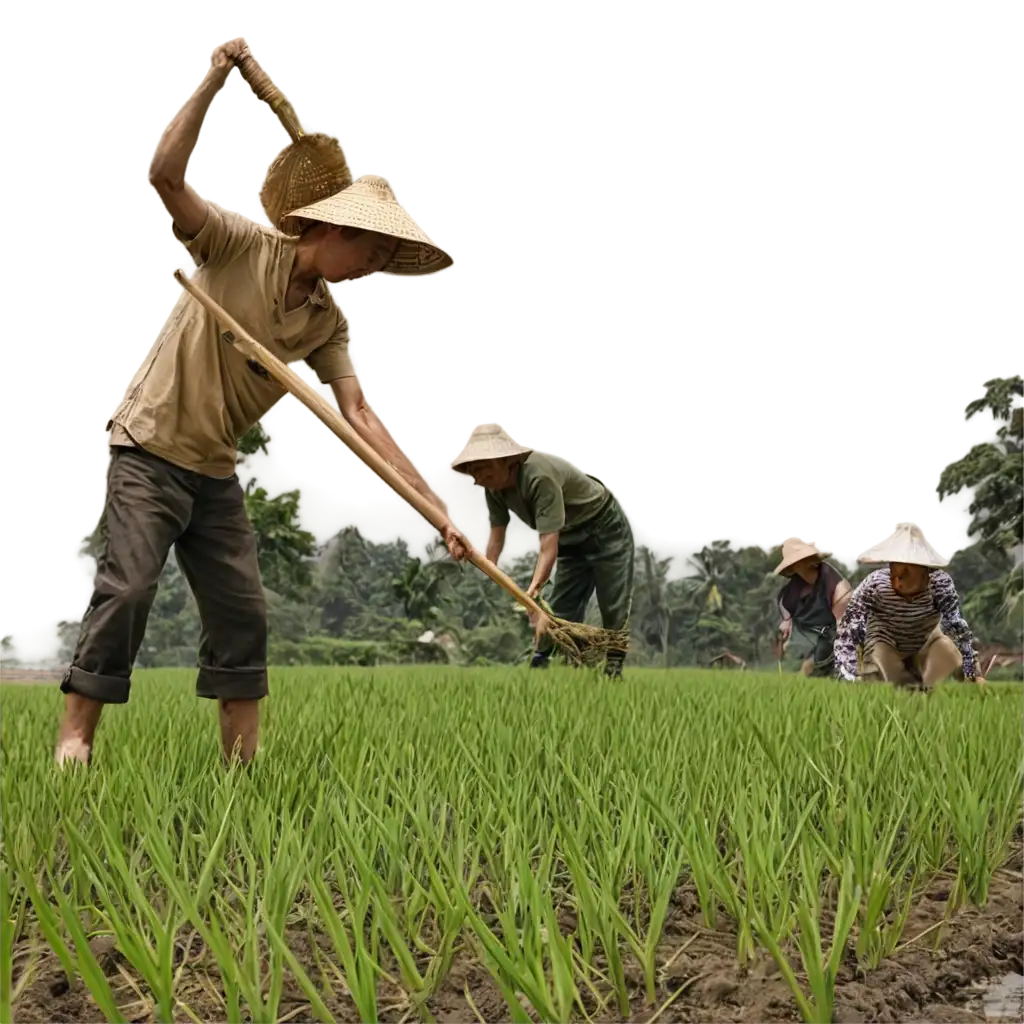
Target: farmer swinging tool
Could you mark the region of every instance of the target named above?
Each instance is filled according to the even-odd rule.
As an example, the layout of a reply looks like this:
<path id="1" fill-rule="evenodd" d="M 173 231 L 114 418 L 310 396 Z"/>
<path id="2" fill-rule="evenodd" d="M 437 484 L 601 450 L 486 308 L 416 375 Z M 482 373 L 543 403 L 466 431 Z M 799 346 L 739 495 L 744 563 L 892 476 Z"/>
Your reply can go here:
<path id="1" fill-rule="evenodd" d="M 371 469 L 437 529 L 441 530 L 446 520 L 441 512 L 405 480 L 401 474 L 362 439 L 350 425 L 308 384 L 284 363 L 257 341 L 219 304 L 179 270 L 174 275 L 181 286 L 207 310 L 224 328 L 221 338 L 239 350 L 246 359 L 256 361 L 281 388 L 289 392 L 303 403 Z M 540 627 L 573 663 L 581 664 L 608 650 L 624 649 L 629 639 L 625 633 L 556 618 L 550 614 L 507 575 L 475 548 L 468 547 L 467 559 L 538 619 Z"/>
<path id="2" fill-rule="evenodd" d="M 249 761 L 258 749 L 259 703 L 269 694 L 267 610 L 254 531 L 236 475 L 237 443 L 283 394 L 267 382 L 253 387 L 253 369 L 221 340 L 217 322 L 183 292 L 108 421 L 110 455 L 98 571 L 70 664 L 60 684 L 66 703 L 55 752 L 57 763 L 89 762 L 103 707 L 129 701 L 132 673 L 163 568 L 173 548 L 195 596 L 202 628 L 196 679 L 196 695 L 217 701 L 224 757 Z M 399 203 L 385 178 L 370 174 L 353 182 L 336 141 L 304 135 L 290 107 L 252 60 L 243 38 L 219 45 L 201 82 L 163 132 L 149 169 L 149 180 L 173 222 L 175 235 L 197 264 L 196 281 L 207 294 L 237 311 L 245 323 L 268 323 L 282 359 L 304 359 L 334 394 L 340 413 L 438 510 L 443 539 L 453 557 L 462 556 L 462 541 L 438 498 L 369 405 L 349 354 L 349 325 L 327 286 L 380 272 L 426 276 L 451 265 L 451 257 L 432 242 Z M 294 233 L 269 230 L 204 198 L 190 184 L 188 166 L 210 106 L 238 64 L 288 128 L 293 141 L 268 174 L 263 199 L 275 226 L 286 212 L 298 213 Z"/>

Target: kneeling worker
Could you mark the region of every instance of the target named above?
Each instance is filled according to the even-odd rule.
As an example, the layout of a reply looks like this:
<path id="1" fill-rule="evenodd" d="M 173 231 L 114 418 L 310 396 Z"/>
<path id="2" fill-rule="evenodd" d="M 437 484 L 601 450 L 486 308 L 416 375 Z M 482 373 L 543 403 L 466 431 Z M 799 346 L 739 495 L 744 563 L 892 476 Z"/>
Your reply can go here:
<path id="1" fill-rule="evenodd" d="M 874 571 L 855 589 L 838 628 L 834 654 L 840 679 L 880 678 L 899 686 L 929 690 L 961 668 L 965 679 L 983 684 L 984 679 L 976 674 L 971 631 L 960 610 L 960 603 L 952 578 L 941 569 L 949 562 L 931 547 L 916 524 L 899 524 L 894 535 L 857 558 L 860 564 L 888 563 L 888 567 Z M 858 673 L 857 646 L 863 645 L 863 664 Z"/>

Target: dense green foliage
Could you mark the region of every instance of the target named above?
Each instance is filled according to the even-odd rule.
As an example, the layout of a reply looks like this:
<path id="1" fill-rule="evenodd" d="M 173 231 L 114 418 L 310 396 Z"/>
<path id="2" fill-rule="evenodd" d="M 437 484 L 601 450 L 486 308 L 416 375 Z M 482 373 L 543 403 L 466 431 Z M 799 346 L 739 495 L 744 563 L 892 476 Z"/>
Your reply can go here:
<path id="1" fill-rule="evenodd" d="M 1008 643 L 1019 643 L 1024 622 L 1024 577 L 1020 562 L 1024 544 L 1024 408 L 1018 400 L 1024 395 L 1024 378 L 1018 375 L 987 381 L 985 395 L 967 405 L 966 419 L 987 409 L 1000 424 L 994 441 L 973 447 L 965 457 L 945 468 L 938 486 L 940 500 L 965 488 L 973 488 L 969 535 L 979 537 L 978 548 L 992 564 L 1000 566 L 1002 571 L 977 583 L 964 601 L 965 612 L 977 620 L 1003 627 L 1001 639 Z"/>
<path id="2" fill-rule="evenodd" d="M 370 664 L 442 659 L 468 664 L 515 662 L 528 656 L 532 640 L 525 619 L 508 597 L 474 568 L 453 565 L 439 543 L 417 558 L 402 540 L 378 544 L 366 540 L 355 527 L 346 527 L 320 548 L 300 524 L 298 490 L 272 497 L 251 478 L 246 486 L 246 506 L 258 537 L 261 569 L 268 596 L 271 637 L 270 660 L 276 664 Z M 780 557 L 778 548 L 734 547 L 726 540 L 716 540 L 692 556 L 673 579 L 673 560 L 643 547 L 638 548 L 631 627 L 631 663 L 666 666 L 707 665 L 726 649 L 752 665 L 775 666 L 778 620 L 777 595 L 782 582 L 771 574 Z M 971 533 L 979 539 L 953 557 L 950 571 L 958 586 L 969 623 L 981 644 L 1018 645 L 1021 632 L 1021 570 L 1009 553 L 1021 544 L 1023 493 L 1021 377 L 988 381 L 985 396 L 967 406 L 967 418 L 987 409 L 1003 424 L 994 443 L 978 446 L 942 474 L 939 497 L 973 487 Z M 172 557 L 163 575 L 139 662 L 141 666 L 193 665 L 199 633 L 198 614 L 185 580 Z M 270 439 L 258 424 L 239 444 L 244 468 L 255 454 L 267 452 Z M 525 586 L 531 579 L 534 557 L 527 556 L 502 567 Z M 77 623 L 60 623 L 61 657 L 70 657 Z M 96 558 L 98 533 L 84 543 L 83 554 Z M 835 563 L 856 584 L 868 569 L 852 570 Z M 416 643 L 427 629 L 444 643 Z"/>

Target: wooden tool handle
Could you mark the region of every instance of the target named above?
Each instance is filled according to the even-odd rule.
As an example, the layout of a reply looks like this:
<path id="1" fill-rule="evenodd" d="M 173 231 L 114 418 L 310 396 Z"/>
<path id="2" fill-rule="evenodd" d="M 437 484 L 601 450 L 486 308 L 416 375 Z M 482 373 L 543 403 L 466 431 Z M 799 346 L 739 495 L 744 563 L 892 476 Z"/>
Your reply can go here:
<path id="1" fill-rule="evenodd" d="M 280 386 L 302 402 L 372 470 L 411 505 L 442 534 L 449 521 L 443 513 L 418 491 L 388 462 L 375 451 L 322 396 L 272 353 L 250 336 L 241 325 L 214 300 L 184 275 L 183 271 L 177 270 L 174 275 L 179 284 L 203 306 L 227 330 L 221 337 L 262 366 Z M 547 620 L 548 615 L 538 603 L 484 555 L 467 543 L 467 559 L 530 611 Z"/>
<path id="2" fill-rule="evenodd" d="M 247 49 L 235 62 L 243 78 L 251 87 L 257 98 L 267 103 L 276 114 L 294 142 L 305 135 L 296 114 L 291 105 Z"/>

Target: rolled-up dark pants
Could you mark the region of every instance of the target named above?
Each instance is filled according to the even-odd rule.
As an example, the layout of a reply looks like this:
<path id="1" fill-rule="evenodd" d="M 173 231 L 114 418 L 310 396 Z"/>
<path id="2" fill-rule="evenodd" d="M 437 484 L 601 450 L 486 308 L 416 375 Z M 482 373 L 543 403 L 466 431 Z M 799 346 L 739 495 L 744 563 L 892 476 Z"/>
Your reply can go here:
<path id="1" fill-rule="evenodd" d="M 583 622 L 591 596 L 596 592 L 604 628 L 618 630 L 627 628 L 630 613 L 634 567 L 634 542 L 629 522 L 614 496 L 610 496 L 602 510 L 592 519 L 577 527 L 564 530 L 560 535 L 550 605 L 555 615 L 568 621 Z M 542 653 L 551 653 L 554 643 L 546 637 L 537 648 Z M 609 653 L 609 659 L 622 661 L 626 651 Z"/>
<path id="2" fill-rule="evenodd" d="M 230 700 L 263 698 L 268 692 L 266 661 L 267 627 L 265 599 L 260 577 L 255 536 L 245 510 L 243 492 L 236 476 L 220 480 L 182 469 L 140 448 L 112 447 L 106 501 L 101 524 L 102 549 L 98 559 L 93 595 L 83 622 L 73 660 L 60 686 L 64 693 L 73 692 L 108 704 L 128 702 L 132 668 L 140 647 L 159 578 L 172 546 L 197 602 L 202 624 L 196 692 L 201 697 Z"/>

